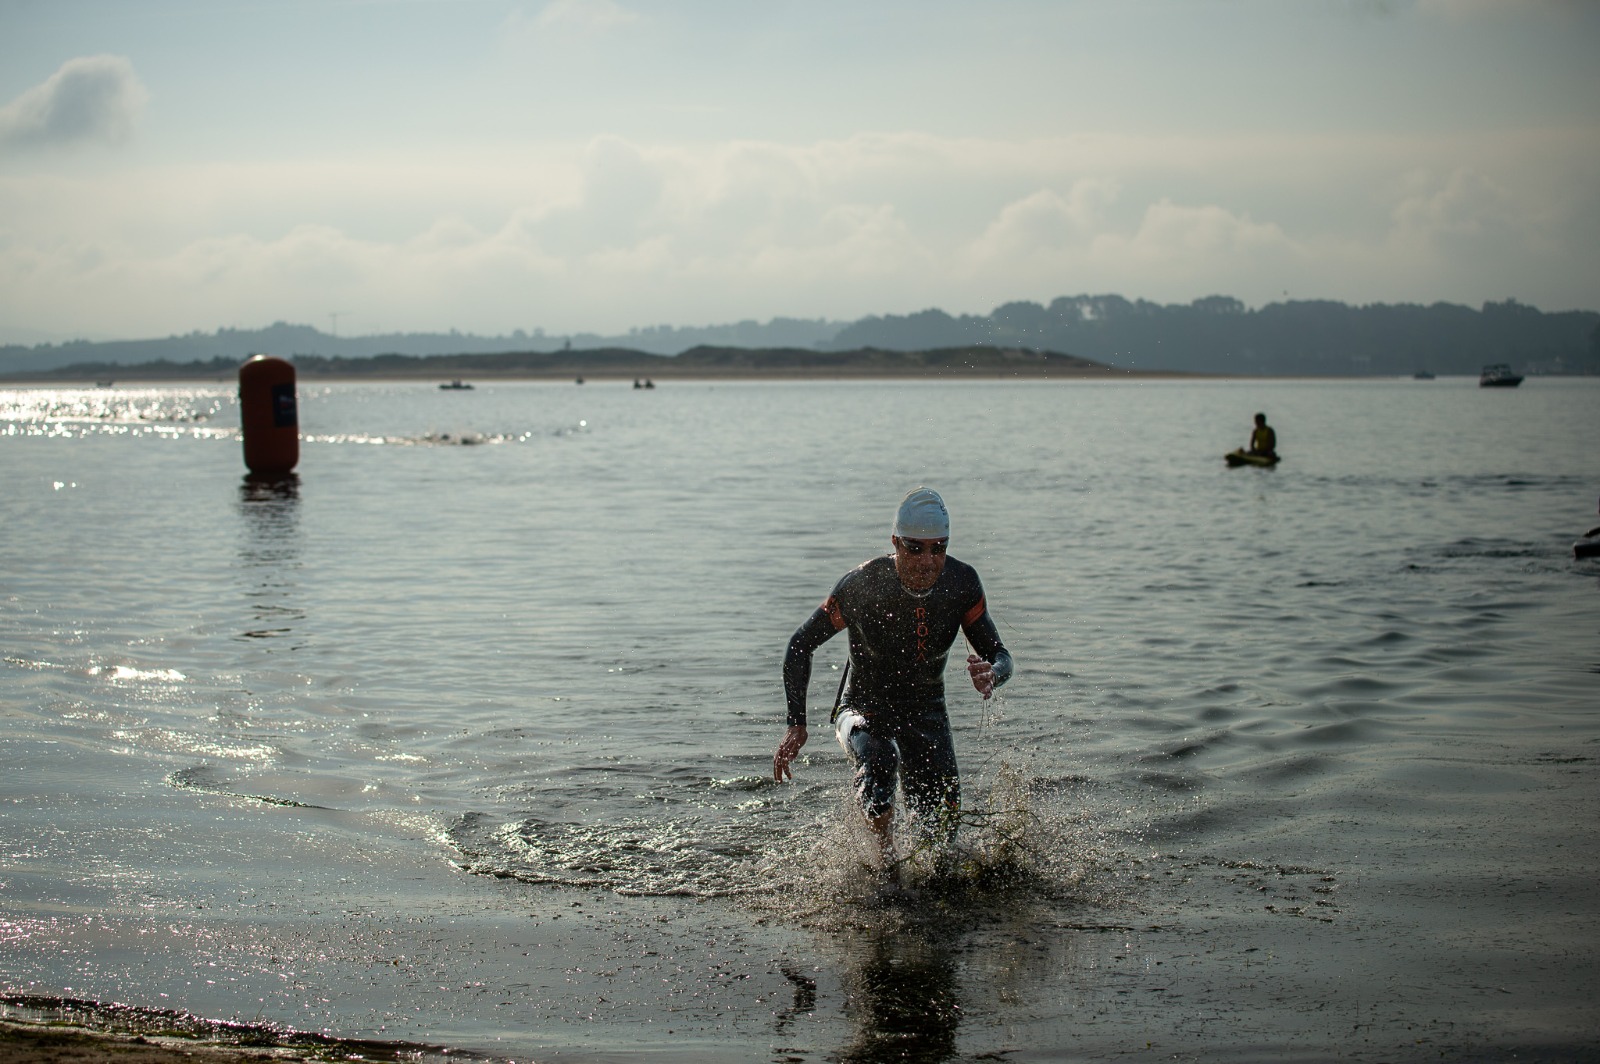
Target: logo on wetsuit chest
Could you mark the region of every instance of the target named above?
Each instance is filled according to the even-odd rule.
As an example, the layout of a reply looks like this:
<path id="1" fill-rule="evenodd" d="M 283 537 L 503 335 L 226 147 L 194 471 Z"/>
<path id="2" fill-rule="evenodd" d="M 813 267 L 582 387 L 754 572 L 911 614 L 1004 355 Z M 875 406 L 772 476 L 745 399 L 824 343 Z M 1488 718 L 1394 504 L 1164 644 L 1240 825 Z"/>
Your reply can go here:
<path id="1" fill-rule="evenodd" d="M 917 654 L 916 661 L 923 662 L 927 660 L 927 645 L 926 641 L 930 633 L 927 623 L 927 610 L 921 607 L 913 609 L 913 615 L 916 619 L 915 632 L 915 647 Z"/>

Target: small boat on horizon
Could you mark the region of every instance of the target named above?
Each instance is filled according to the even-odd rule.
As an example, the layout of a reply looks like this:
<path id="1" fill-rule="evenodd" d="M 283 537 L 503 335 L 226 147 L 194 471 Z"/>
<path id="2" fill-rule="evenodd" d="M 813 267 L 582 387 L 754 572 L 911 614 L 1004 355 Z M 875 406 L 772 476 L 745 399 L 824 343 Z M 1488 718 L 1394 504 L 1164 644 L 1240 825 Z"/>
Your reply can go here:
<path id="1" fill-rule="evenodd" d="M 1413 374 L 1413 379 L 1418 380 L 1435 380 L 1435 374 L 1425 369 L 1420 369 Z"/>
<path id="2" fill-rule="evenodd" d="M 1523 376 L 1514 373 L 1508 363 L 1484 365 L 1480 378 L 1480 387 L 1516 387 L 1524 380 Z"/>
<path id="3" fill-rule="evenodd" d="M 440 383 L 438 387 L 442 390 L 472 390 L 474 386 L 470 383 L 464 381 L 459 378 L 447 383 Z"/>

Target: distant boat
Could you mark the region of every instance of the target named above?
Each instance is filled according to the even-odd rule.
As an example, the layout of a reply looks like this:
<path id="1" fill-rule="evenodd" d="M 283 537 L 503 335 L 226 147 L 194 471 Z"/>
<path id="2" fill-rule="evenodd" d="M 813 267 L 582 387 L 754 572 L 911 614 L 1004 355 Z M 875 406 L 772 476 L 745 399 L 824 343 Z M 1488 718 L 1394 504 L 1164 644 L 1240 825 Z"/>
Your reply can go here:
<path id="1" fill-rule="evenodd" d="M 1480 378 L 1480 387 L 1516 387 L 1524 380 L 1523 376 L 1515 374 L 1507 363 L 1484 365 Z"/>
<path id="2" fill-rule="evenodd" d="M 473 390 L 473 385 L 459 379 L 455 379 L 447 383 L 441 383 L 438 387 L 442 390 Z"/>
<path id="3" fill-rule="evenodd" d="M 1435 380 L 1435 374 L 1425 369 L 1419 369 L 1412 377 L 1416 380 Z"/>

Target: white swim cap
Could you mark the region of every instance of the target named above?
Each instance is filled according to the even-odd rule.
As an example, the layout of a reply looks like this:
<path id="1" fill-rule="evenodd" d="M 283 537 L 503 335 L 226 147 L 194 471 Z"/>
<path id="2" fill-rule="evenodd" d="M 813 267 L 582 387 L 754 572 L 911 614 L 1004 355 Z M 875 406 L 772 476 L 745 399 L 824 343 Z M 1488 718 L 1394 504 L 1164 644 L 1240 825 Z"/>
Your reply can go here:
<path id="1" fill-rule="evenodd" d="M 947 508 L 938 493 L 926 487 L 919 487 L 908 494 L 899 506 L 893 526 L 893 535 L 903 538 L 920 539 L 944 539 L 949 537 L 949 520 Z"/>

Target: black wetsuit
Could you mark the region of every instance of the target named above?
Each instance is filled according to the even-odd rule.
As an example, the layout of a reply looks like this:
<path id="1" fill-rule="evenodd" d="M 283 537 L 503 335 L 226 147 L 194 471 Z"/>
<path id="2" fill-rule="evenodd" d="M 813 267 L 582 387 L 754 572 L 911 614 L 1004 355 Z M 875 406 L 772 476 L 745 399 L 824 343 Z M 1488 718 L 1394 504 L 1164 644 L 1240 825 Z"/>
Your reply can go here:
<path id="1" fill-rule="evenodd" d="M 949 557 L 936 584 L 920 596 L 905 589 L 897 574 L 893 554 L 871 559 L 843 576 L 823 604 L 800 626 L 789 642 L 783 668 L 789 726 L 804 726 L 812 657 L 816 649 L 843 628 L 850 633 L 849 673 L 839 705 L 857 711 L 866 723 L 856 730 L 863 741 L 851 740 L 867 815 L 876 817 L 891 806 L 896 770 L 900 768 L 908 803 L 917 812 L 936 803 L 952 810 L 959 804 L 959 785 L 945 702 L 944 675 L 948 653 L 958 635 L 964 632 L 975 653 L 994 666 L 996 686 L 1008 680 L 1013 664 L 988 613 L 980 578 L 971 566 Z"/>

